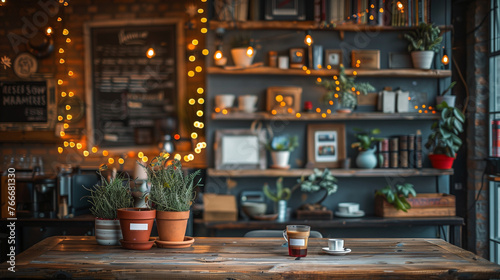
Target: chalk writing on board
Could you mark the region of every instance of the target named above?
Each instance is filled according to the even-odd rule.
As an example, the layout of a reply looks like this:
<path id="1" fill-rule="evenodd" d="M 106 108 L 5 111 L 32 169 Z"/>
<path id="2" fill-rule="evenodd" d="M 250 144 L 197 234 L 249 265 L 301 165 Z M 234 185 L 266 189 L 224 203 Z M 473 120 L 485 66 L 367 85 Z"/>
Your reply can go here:
<path id="1" fill-rule="evenodd" d="M 5 81 L 0 83 L 0 122 L 47 122 L 47 97 L 48 99 L 47 85 L 45 81 Z"/>

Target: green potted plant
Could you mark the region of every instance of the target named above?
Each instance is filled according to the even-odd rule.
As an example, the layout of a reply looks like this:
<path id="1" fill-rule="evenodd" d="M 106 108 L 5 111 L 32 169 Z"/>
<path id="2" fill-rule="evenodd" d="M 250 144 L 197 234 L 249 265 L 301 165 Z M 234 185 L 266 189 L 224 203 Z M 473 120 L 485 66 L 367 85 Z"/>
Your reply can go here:
<path id="1" fill-rule="evenodd" d="M 100 177 L 100 182 L 91 188 L 87 189 L 90 193 L 86 197 L 89 203 L 91 204 L 90 211 L 95 218 L 95 234 L 97 243 L 101 245 L 120 245 L 119 240 L 122 239 L 122 234 L 119 221 L 117 217 L 117 209 L 124 208 L 133 207 L 133 198 L 130 189 L 130 178 L 123 175 L 117 176 L 113 179 L 108 180 L 102 175 L 102 171 L 107 170 L 107 165 L 101 165 L 99 168 L 98 173 Z"/>
<path id="2" fill-rule="evenodd" d="M 370 91 L 374 91 L 375 89 L 371 84 L 367 83 L 355 82 L 356 79 L 355 76 L 350 77 L 346 75 L 344 66 L 341 64 L 339 75 L 332 78 L 334 79 L 322 79 L 316 83 L 328 90 L 322 97 L 322 101 L 325 103 L 329 103 L 335 99 L 337 99 L 341 107 L 342 108 L 337 111 L 347 113 L 352 111 L 357 105 L 358 100 L 357 99 L 359 94 L 366 95 Z"/>
<path id="3" fill-rule="evenodd" d="M 276 182 L 276 191 L 274 192 L 272 191 L 267 183 L 264 184 L 263 191 L 266 197 L 273 201 L 275 205 L 275 210 L 278 214 L 278 221 L 282 222 L 286 220 L 286 214 L 287 202 L 290 198 L 292 193 L 291 189 L 283 186 L 283 177 L 279 177 Z"/>
<path id="4" fill-rule="evenodd" d="M 388 185 L 384 188 L 380 190 L 376 191 L 376 196 L 382 197 L 384 199 L 395 208 L 402 211 L 407 212 L 411 207 L 410 203 L 406 199 L 411 195 L 415 198 L 417 195 L 414 189 L 413 185 L 409 183 L 404 184 L 397 184 L 393 187 L 390 185 Z"/>
<path id="5" fill-rule="evenodd" d="M 376 148 L 375 147 L 375 143 L 383 140 L 374 136 L 380 134 L 380 129 L 376 128 L 369 131 L 365 131 L 357 128 L 353 128 L 356 132 L 357 130 L 356 137 L 358 141 L 351 144 L 351 148 L 358 148 L 358 154 L 356 160 L 356 164 L 359 168 L 372 169 L 376 167 L 377 163 L 377 158 L 375 155 Z"/>
<path id="6" fill-rule="evenodd" d="M 200 169 L 190 174 L 185 175 L 180 162 L 176 159 L 168 162 L 168 154 L 163 154 L 154 158 L 147 166 L 142 165 L 146 170 L 147 176 L 151 186 L 148 198 L 148 204 L 157 211 L 156 219 L 160 241 L 173 242 L 181 242 L 185 240 L 185 233 L 190 213 L 190 208 L 195 198 L 196 192 L 196 187 L 200 184 L 201 178 L 195 182 L 195 178 L 200 174 Z"/>
<path id="7" fill-rule="evenodd" d="M 441 93 L 436 96 L 436 105 L 441 104 L 443 101 L 447 103 L 449 105 L 447 106 L 453 107 L 455 106 L 455 102 L 456 96 L 450 94 L 448 95 L 456 84 L 456 81 L 453 82 Z"/>
<path id="8" fill-rule="evenodd" d="M 277 136 L 273 137 L 266 143 L 266 147 L 270 152 L 273 160 L 273 164 L 270 168 L 286 169 L 290 169 L 289 160 L 290 154 L 298 145 L 298 138 L 295 134 L 295 136 L 285 135 Z"/>
<path id="9" fill-rule="evenodd" d="M 252 63 L 255 56 L 255 50 L 253 47 L 253 40 L 248 35 L 243 33 L 238 33 L 231 41 L 231 54 L 235 65 L 241 67 L 245 67 L 243 68 L 249 67 Z"/>
<path id="10" fill-rule="evenodd" d="M 416 29 L 404 35 L 404 38 L 410 42 L 408 46 L 408 50 L 411 54 L 412 59 L 414 67 L 420 69 L 430 69 L 432 64 L 433 58 L 435 53 L 438 52 L 442 41 L 442 36 L 440 35 L 440 31 L 439 27 L 435 26 L 431 23 L 426 23 L 422 22 Z"/>
<path id="11" fill-rule="evenodd" d="M 442 103 L 437 105 L 437 109 L 441 111 L 441 118 L 433 123 L 431 127 L 432 132 L 431 132 L 425 145 L 427 149 L 431 150 L 431 154 L 429 154 L 429 158 L 433 167 L 439 169 L 448 169 L 452 168 L 453 162 L 458 151 L 462 144 L 462 141 L 458 135 L 463 132 L 463 125 L 465 121 L 465 116 L 462 111 L 454 107 L 448 106 L 447 102 Z"/>
<path id="12" fill-rule="evenodd" d="M 323 197 L 315 203 L 307 203 L 300 206 L 297 212 L 298 219 L 324 219 L 328 217 L 332 218 L 333 214 L 332 211 L 327 209 L 322 203 L 328 196 L 336 192 L 338 188 L 337 179 L 332 175 L 330 170 L 325 168 L 323 171 L 315 168 L 310 176 L 303 176 L 298 180 L 296 185 L 292 188 L 292 192 L 299 188 L 304 192 L 313 192 L 324 191 Z M 325 213 L 324 215 L 318 214 L 321 212 Z"/>

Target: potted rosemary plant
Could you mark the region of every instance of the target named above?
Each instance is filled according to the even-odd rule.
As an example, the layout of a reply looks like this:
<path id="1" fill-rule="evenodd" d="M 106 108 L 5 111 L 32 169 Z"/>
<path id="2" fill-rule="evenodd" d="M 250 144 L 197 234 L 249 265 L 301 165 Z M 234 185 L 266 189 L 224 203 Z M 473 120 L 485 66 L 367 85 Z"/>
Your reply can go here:
<path id="1" fill-rule="evenodd" d="M 168 154 L 163 154 L 154 158 L 148 166 L 143 166 L 146 170 L 148 176 L 148 180 L 151 184 L 151 188 L 148 199 L 148 204 L 157 210 L 156 218 L 159 237 L 160 241 L 170 241 L 181 242 L 185 240 L 185 233 L 190 213 L 190 208 L 195 198 L 196 193 L 195 190 L 202 179 L 195 181 L 196 176 L 200 174 L 200 169 L 188 175 L 185 175 L 180 162 L 175 159 L 170 162 L 168 160 Z"/>
<path id="2" fill-rule="evenodd" d="M 108 180 L 102 175 L 102 171 L 106 170 L 107 166 L 103 164 L 99 168 L 98 173 L 100 177 L 100 183 L 87 190 L 91 193 L 86 197 L 91 206 L 90 211 L 95 217 L 95 233 L 97 243 L 101 245 L 120 245 L 119 240 L 122 239 L 122 232 L 120 228 L 120 224 L 117 218 L 117 209 L 122 208 L 133 207 L 133 198 L 130 191 L 130 178 L 123 175 L 120 175 L 113 179 Z"/>
<path id="3" fill-rule="evenodd" d="M 408 46 L 408 50 L 411 54 L 412 59 L 414 67 L 418 69 L 430 69 L 432 64 L 433 58 L 435 53 L 438 52 L 442 41 L 442 36 L 440 35 L 440 31 L 439 27 L 435 26 L 431 23 L 426 23 L 422 22 L 417 28 L 417 29 L 406 34 L 404 36 L 410 43 Z"/>

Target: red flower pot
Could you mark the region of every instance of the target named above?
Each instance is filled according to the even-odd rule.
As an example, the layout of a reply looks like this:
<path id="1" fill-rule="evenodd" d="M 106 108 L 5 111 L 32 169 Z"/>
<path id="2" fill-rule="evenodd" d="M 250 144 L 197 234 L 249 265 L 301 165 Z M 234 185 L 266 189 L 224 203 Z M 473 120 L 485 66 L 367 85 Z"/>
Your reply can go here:
<path id="1" fill-rule="evenodd" d="M 156 214 L 156 209 L 140 208 L 122 208 L 117 210 L 117 215 L 120 220 L 120 225 L 122 230 L 123 238 L 126 241 L 148 242 L 151 232 Z"/>
<path id="2" fill-rule="evenodd" d="M 184 237 L 186 232 L 187 223 L 189 218 L 190 210 L 186 211 L 179 212 L 163 211 L 157 211 L 156 218 L 157 225 L 159 238 L 162 241 L 184 241 Z"/>
<path id="3" fill-rule="evenodd" d="M 438 169 L 451 169 L 455 158 L 454 157 L 450 157 L 446 155 L 442 154 L 429 154 L 428 156 L 431 162 L 432 167 Z"/>

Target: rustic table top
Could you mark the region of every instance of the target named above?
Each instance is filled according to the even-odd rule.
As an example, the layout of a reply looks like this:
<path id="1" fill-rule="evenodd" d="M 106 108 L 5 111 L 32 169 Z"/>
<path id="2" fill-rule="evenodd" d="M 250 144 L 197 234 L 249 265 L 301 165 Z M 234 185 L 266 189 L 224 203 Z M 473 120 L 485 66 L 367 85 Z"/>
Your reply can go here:
<path id="1" fill-rule="evenodd" d="M 15 274 L 7 270 L 10 264 L 4 263 L 0 267 L 0 278 L 49 278 L 58 277 L 107 279 L 111 278 L 132 279 L 194 279 L 280 279 L 284 278 L 303 279 L 380 279 L 384 278 L 399 279 L 483 279 L 500 278 L 500 266 L 490 262 L 470 252 L 450 244 L 440 239 L 394 239 L 345 239 L 345 246 L 353 251 L 349 254 L 338 256 L 324 253 L 321 247 L 327 247 L 327 239 L 310 239 L 308 247 L 308 255 L 298 260 L 288 255 L 288 250 L 282 238 L 220 238 L 196 237 L 193 247 L 178 249 L 163 249 L 154 247 L 146 251 L 127 250 L 117 246 L 101 246 L 96 244 L 95 237 L 59 236 L 45 239 L 16 257 L 15 264 Z"/>

